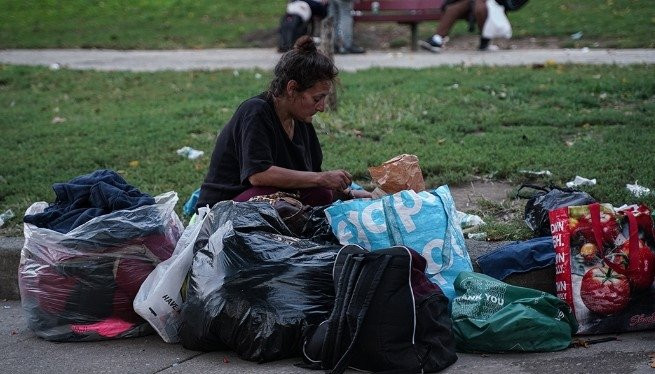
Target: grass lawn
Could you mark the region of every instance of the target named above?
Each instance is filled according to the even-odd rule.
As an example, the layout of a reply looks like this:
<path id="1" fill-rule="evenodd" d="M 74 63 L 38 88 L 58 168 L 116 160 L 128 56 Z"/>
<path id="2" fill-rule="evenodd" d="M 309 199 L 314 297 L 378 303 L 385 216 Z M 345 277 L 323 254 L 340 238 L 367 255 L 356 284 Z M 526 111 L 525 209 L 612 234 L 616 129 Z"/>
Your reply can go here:
<path id="1" fill-rule="evenodd" d="M 617 205 L 643 201 L 655 208 L 655 195 L 637 200 L 624 186 L 636 181 L 655 190 L 655 163 L 652 151 L 655 138 L 655 66 L 577 66 L 551 65 L 541 68 L 446 67 L 421 70 L 392 69 L 340 74 L 340 111 L 316 115 L 315 122 L 325 154 L 324 169 L 343 168 L 352 171 L 359 181 L 367 181 L 367 168 L 404 152 L 418 155 L 429 186 L 460 184 L 480 176 L 518 184 L 526 178 L 521 169 L 552 171 L 551 181 L 560 185 L 578 175 L 599 180 L 597 186 L 588 189 L 597 199 Z M 265 89 L 271 73 L 253 70 L 206 72 L 118 73 L 58 70 L 0 65 L 0 147 L 3 156 L 0 165 L 0 212 L 11 208 L 19 217 L 33 201 L 53 201 L 51 185 L 100 168 L 116 169 L 132 184 L 152 195 L 175 189 L 183 202 L 203 180 L 216 135 L 241 101 Z M 176 155 L 176 150 L 186 145 L 206 152 L 205 156 L 194 162 Z M 20 235 L 19 219 L 0 229 L 0 235 Z"/>
<path id="2" fill-rule="evenodd" d="M 262 1 L 258 0 L 243 0 L 236 2 L 221 0 L 135 0 L 131 1 L 105 0 L 98 1 L 80 0 L 55 1 L 49 0 L 0 0 L 0 48 L 81 48 L 152 49 L 230 47 L 265 46 L 272 47 L 275 39 L 274 34 L 284 10 L 285 0 Z M 655 25 L 655 2 L 650 0 L 549 0 L 545 1 L 532 1 L 519 11 L 509 14 L 515 37 L 561 37 L 563 46 L 643 47 L 654 48 L 653 32 Z M 426 35 L 434 30 L 434 23 L 423 23 L 420 31 Z M 454 31 L 454 35 L 465 33 L 465 22 L 459 22 Z M 584 37 L 578 41 L 571 40 L 569 35 L 581 31 Z"/>

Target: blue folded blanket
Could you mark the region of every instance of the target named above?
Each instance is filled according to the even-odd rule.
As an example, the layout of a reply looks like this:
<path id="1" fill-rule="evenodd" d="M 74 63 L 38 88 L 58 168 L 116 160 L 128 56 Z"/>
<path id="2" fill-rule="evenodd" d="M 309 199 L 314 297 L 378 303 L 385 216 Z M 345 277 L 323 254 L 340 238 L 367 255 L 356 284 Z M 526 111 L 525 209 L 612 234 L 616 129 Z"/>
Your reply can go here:
<path id="1" fill-rule="evenodd" d="M 555 264 L 555 253 L 551 236 L 533 238 L 526 241 L 518 241 L 500 247 L 496 250 L 478 257 L 477 262 L 481 269 L 482 273 L 499 280 L 503 280 L 508 276 L 515 273 L 521 273 L 543 268 Z"/>

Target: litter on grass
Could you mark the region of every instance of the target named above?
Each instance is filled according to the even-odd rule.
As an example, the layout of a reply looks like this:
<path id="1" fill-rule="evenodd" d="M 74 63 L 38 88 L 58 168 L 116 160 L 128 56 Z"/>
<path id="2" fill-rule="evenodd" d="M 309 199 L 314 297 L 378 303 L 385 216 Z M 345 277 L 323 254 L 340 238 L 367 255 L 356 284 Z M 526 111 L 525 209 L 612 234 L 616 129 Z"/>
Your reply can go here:
<path id="1" fill-rule="evenodd" d="M 584 186 L 592 186 L 597 184 L 596 179 L 588 179 L 583 177 L 577 176 L 573 180 L 566 183 L 566 186 L 569 188 Z"/>
<path id="2" fill-rule="evenodd" d="M 1 214 L 0 215 L 0 226 L 1 228 L 4 224 L 6 222 L 15 216 L 14 215 L 13 210 L 9 209 Z"/>
<path id="3" fill-rule="evenodd" d="M 457 215 L 457 219 L 458 219 L 463 230 L 464 229 L 471 228 L 479 226 L 485 224 L 482 218 L 477 215 L 465 213 L 466 212 L 456 211 Z"/>
<path id="4" fill-rule="evenodd" d="M 552 176 L 552 173 L 548 170 L 535 171 L 522 169 L 523 170 L 519 170 L 520 173 L 527 174 L 533 176 Z"/>
<path id="5" fill-rule="evenodd" d="M 640 197 L 645 196 L 651 193 L 651 190 L 648 188 L 637 184 L 636 180 L 634 184 L 626 184 L 626 188 L 634 195 L 637 197 Z"/>
<path id="6" fill-rule="evenodd" d="M 485 232 L 480 232 L 476 233 L 468 233 L 467 235 L 468 239 L 476 240 L 481 241 L 486 241 L 487 237 L 487 233 Z"/>
<path id="7" fill-rule="evenodd" d="M 178 155 L 183 156 L 191 160 L 194 160 L 204 155 L 204 151 L 197 150 L 187 146 L 181 148 L 176 151 Z"/>
<path id="8" fill-rule="evenodd" d="M 580 40 L 583 36 L 583 32 L 581 31 L 574 33 L 570 35 L 571 39 L 576 40 Z"/>

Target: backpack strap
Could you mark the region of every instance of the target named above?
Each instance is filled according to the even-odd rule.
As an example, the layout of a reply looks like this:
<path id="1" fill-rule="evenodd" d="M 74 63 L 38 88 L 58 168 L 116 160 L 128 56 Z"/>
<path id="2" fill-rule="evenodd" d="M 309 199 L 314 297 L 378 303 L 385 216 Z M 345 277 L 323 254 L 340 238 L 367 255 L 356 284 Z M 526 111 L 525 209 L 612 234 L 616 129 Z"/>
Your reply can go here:
<path id="1" fill-rule="evenodd" d="M 350 311 L 356 314 L 349 331 L 353 331 L 349 345 L 338 360 L 330 373 L 335 374 L 340 374 L 344 372 L 349 363 L 351 354 L 356 343 L 368 310 L 371 301 L 380 284 L 381 278 L 391 259 L 390 255 L 379 255 L 370 260 L 363 256 L 358 258 L 358 262 L 371 261 L 363 269 L 357 278 L 352 294 L 352 298 L 338 320 L 348 323 L 347 318 L 347 312 Z M 340 324 L 337 336 L 340 336 L 346 324 Z M 340 350 L 335 350 L 332 358 L 336 358 Z M 355 257 L 349 256 L 346 262 L 350 262 Z M 347 267 L 348 266 L 344 266 L 344 271 Z"/>
<path id="2" fill-rule="evenodd" d="M 352 261 L 354 254 L 348 254 L 339 275 L 339 280 L 336 286 L 335 302 L 330 316 L 328 320 L 328 325 L 323 342 L 321 354 L 322 367 L 327 368 L 331 367 L 333 363 L 337 361 L 338 352 L 341 351 L 340 344 L 340 339 L 343 328 L 345 324 L 345 311 L 347 307 L 347 303 L 352 294 L 352 290 L 358 275 L 361 265 L 361 261 Z"/>

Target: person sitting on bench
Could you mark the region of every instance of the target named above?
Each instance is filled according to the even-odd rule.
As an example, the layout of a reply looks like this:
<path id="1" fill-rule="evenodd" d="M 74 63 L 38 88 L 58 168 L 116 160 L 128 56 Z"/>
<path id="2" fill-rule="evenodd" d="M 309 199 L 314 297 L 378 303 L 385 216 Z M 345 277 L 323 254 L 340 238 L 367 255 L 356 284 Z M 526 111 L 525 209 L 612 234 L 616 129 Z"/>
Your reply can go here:
<path id="1" fill-rule="evenodd" d="M 438 24 L 436 32 L 433 36 L 425 40 L 419 42 L 422 48 L 435 53 L 440 52 L 452 27 L 458 19 L 463 19 L 469 21 L 471 32 L 476 24 L 480 33 L 487 18 L 487 9 L 485 0 L 447 0 L 444 6 L 443 15 Z M 498 48 L 490 45 L 490 40 L 481 36 L 480 41 L 479 50 L 488 50 Z"/>

